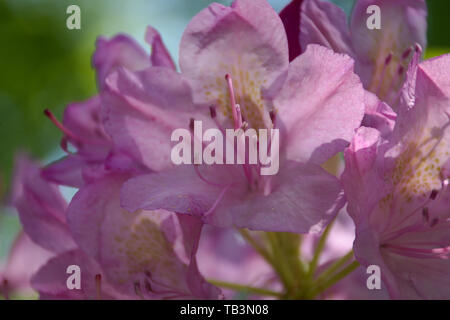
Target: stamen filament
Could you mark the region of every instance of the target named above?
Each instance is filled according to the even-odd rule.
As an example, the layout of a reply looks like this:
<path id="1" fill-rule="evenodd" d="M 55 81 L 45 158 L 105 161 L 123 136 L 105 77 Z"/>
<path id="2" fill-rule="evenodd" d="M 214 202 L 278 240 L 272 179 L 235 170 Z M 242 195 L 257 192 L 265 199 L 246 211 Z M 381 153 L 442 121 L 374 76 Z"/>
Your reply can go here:
<path id="1" fill-rule="evenodd" d="M 64 126 L 53 114 L 50 110 L 46 109 L 45 108 L 44 113 L 50 120 L 51 120 L 54 125 L 68 137 L 76 142 L 81 144 L 81 139 Z"/>

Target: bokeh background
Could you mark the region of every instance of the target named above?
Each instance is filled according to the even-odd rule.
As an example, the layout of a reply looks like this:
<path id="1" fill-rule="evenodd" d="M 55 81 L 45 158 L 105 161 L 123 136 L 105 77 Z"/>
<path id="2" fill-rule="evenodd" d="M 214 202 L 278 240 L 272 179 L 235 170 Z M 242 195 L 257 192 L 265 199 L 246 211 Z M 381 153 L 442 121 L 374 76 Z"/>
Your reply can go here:
<path id="1" fill-rule="evenodd" d="M 49 163 L 62 155 L 57 147 L 61 134 L 43 114 L 43 109 L 50 108 L 60 119 L 65 105 L 70 102 L 83 100 L 93 95 L 96 91 L 94 73 L 91 67 L 91 56 L 94 50 L 96 38 L 100 35 L 111 36 L 120 32 L 130 34 L 147 48 L 143 40 L 146 26 L 151 25 L 159 30 L 169 50 L 177 62 L 178 58 L 178 44 L 184 29 L 191 18 L 200 10 L 214 1 L 207 0 L 72 0 L 0 0 L 0 167 L 0 265 L 20 227 L 17 216 L 13 209 L 7 206 L 8 193 L 15 156 L 18 152 L 26 152 L 44 163 Z M 429 13 L 427 58 L 445 53 L 450 51 L 450 0 L 427 0 Z M 66 8 L 73 3 L 81 7 L 81 30 L 67 30 L 66 25 Z M 275 10 L 279 11 L 291 0 L 268 0 Z M 345 11 L 350 12 L 354 0 L 335 0 Z M 218 0 L 218 2 L 229 5 L 232 0 Z M 64 190 L 65 194 L 70 198 L 71 190 Z"/>

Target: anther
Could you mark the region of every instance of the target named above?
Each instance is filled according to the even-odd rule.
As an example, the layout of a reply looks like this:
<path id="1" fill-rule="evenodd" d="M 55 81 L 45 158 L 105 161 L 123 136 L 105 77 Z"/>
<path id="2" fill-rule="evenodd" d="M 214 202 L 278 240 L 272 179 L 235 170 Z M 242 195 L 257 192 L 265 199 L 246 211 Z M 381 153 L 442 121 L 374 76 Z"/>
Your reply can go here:
<path id="1" fill-rule="evenodd" d="M 5 300 L 9 300 L 9 287 L 8 289 L 9 284 L 7 279 L 5 277 L 2 282 L 2 286 L 0 288 L 4 289 L 1 291 L 0 292 L 1 293 L 3 294 Z"/>
<path id="2" fill-rule="evenodd" d="M 95 279 L 96 295 L 98 300 L 102 300 L 101 289 L 101 284 L 102 278 L 101 274 L 97 274 L 95 275 Z"/>
<path id="3" fill-rule="evenodd" d="M 194 129 L 194 119 L 192 118 L 190 118 L 189 128 L 193 133 Z"/>
<path id="4" fill-rule="evenodd" d="M 415 45 L 415 49 L 414 47 L 416 53 L 421 52 L 422 52 L 422 49 L 420 45 L 416 43 Z"/>
<path id="5" fill-rule="evenodd" d="M 435 218 L 431 221 L 430 226 L 431 227 L 433 227 L 437 225 L 439 221 L 439 219 L 437 218 Z"/>
<path id="6" fill-rule="evenodd" d="M 271 110 L 269 113 L 270 118 L 273 124 L 275 122 L 276 118 L 276 114 L 274 110 Z"/>
<path id="7" fill-rule="evenodd" d="M 410 54 L 412 50 L 411 46 L 410 48 L 406 49 L 403 53 L 402 55 L 402 59 L 404 60 L 409 57 Z"/>
<path id="8" fill-rule="evenodd" d="M 432 200 L 435 200 L 439 192 L 438 190 L 434 189 L 431 191 L 430 197 L 428 197 Z"/>
<path id="9" fill-rule="evenodd" d="M 135 280 L 134 285 L 135 294 L 141 298 L 143 298 L 143 297 L 140 284 L 137 280 L 136 282 Z"/>
<path id="10" fill-rule="evenodd" d="M 145 284 L 145 288 L 147 292 L 153 292 L 153 289 L 150 283 L 147 279 L 145 279 L 144 284 Z"/>
<path id="11" fill-rule="evenodd" d="M 424 222 L 426 222 L 426 224 L 429 220 L 429 211 L 428 207 L 424 207 L 422 211 L 422 214 Z"/>
<path id="12" fill-rule="evenodd" d="M 216 118 L 216 110 L 214 106 L 210 106 L 209 108 L 210 110 L 210 114 L 211 118 L 214 118 L 212 119 Z"/>
<path id="13" fill-rule="evenodd" d="M 392 60 L 393 54 L 391 51 L 385 59 L 385 66 L 388 66 Z"/>

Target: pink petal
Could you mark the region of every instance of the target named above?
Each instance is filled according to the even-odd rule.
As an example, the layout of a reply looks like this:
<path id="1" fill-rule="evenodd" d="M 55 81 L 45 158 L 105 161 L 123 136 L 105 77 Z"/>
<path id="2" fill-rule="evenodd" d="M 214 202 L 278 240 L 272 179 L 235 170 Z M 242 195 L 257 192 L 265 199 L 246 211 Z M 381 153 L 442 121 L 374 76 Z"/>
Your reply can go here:
<path id="1" fill-rule="evenodd" d="M 115 71 L 117 67 L 124 67 L 130 70 L 142 70 L 150 66 L 151 62 L 149 56 L 142 47 L 131 38 L 121 34 L 109 39 L 103 37 L 99 37 L 96 44 L 96 51 L 93 57 L 93 65 L 97 72 L 97 81 L 100 87 L 103 88 L 104 82 L 108 75 Z"/>
<path id="2" fill-rule="evenodd" d="M 120 292 L 133 297 L 153 298 L 172 297 L 187 298 L 192 296 L 200 298 L 213 298 L 218 296 L 218 291 L 204 281 L 197 269 L 195 262 L 195 256 L 201 228 L 200 222 L 191 217 L 179 217 L 173 213 L 166 211 L 127 211 L 120 207 L 119 198 L 119 192 L 125 176 L 108 176 L 85 187 L 75 196 L 68 210 L 68 215 L 71 228 L 76 239 L 82 248 L 86 248 L 87 252 L 98 260 L 104 271 L 107 280 Z"/>
<path id="3" fill-rule="evenodd" d="M 33 243 L 30 239 L 23 231 L 21 231 L 14 242 L 8 256 L 5 267 L 0 274 L 0 292 L 6 289 L 6 290 L 17 293 L 17 291 L 24 293 L 27 291 L 31 290 L 30 283 L 31 276 L 54 254 Z M 5 279 L 7 282 L 7 288 L 2 288 Z"/>
<path id="4" fill-rule="evenodd" d="M 263 126 L 267 127 L 270 120 L 268 113 L 272 108 L 263 97 L 262 91 L 270 88 L 288 67 L 288 46 L 284 27 L 279 17 L 265 0 L 236 0 L 230 8 L 214 3 L 195 16 L 187 27 L 182 38 L 180 48 L 180 66 L 182 73 L 192 79 L 196 102 L 218 106 L 217 115 L 220 121 L 226 123 L 231 114 L 227 84 L 224 78 L 227 73 L 233 79 L 237 103 L 241 105 L 243 113 L 251 126 L 258 128 Z"/>
<path id="5" fill-rule="evenodd" d="M 22 193 L 16 200 L 15 205 L 19 213 L 20 220 L 27 235 L 36 243 L 44 248 L 53 252 L 60 252 L 74 248 L 75 246 L 65 221 L 65 211 L 67 205 L 56 185 L 50 183 L 42 178 L 40 169 L 25 158 L 20 182 L 22 185 Z"/>
<path id="6" fill-rule="evenodd" d="M 160 170 L 171 165 L 170 155 L 171 151 L 171 133 L 178 128 L 189 128 L 190 119 L 202 120 L 201 111 L 205 114 L 203 118 L 205 126 L 207 122 L 211 122 L 208 108 L 196 109 L 192 101 L 191 87 L 185 78 L 179 74 L 167 68 L 158 68 L 154 67 L 138 73 L 134 73 L 121 68 L 107 79 L 105 91 L 102 97 L 104 105 L 103 114 L 105 129 L 112 138 L 119 153 L 125 154 L 136 162 L 153 170 Z"/>
<path id="7" fill-rule="evenodd" d="M 72 250 L 63 253 L 49 260 L 32 278 L 32 287 L 39 292 L 41 299 L 48 300 L 84 300 L 107 299 L 125 299 L 129 298 L 116 292 L 105 280 L 101 270 L 97 263 L 80 250 Z M 67 272 L 67 268 L 72 265 L 80 267 L 81 274 L 81 289 L 77 289 L 69 290 L 67 286 L 67 279 L 71 276 Z M 100 296 L 97 291 L 96 276 L 98 275 L 102 276 Z"/>
<path id="8" fill-rule="evenodd" d="M 309 45 L 306 51 L 291 63 L 286 81 L 283 88 L 274 103 L 281 123 L 280 128 L 283 134 L 281 140 L 286 151 L 288 159 L 305 162 L 309 161 L 320 164 L 324 162 L 338 152 L 343 150 L 353 136 L 355 129 L 360 125 L 364 112 L 364 91 L 358 77 L 353 73 L 353 61 L 347 56 L 333 53 L 330 49 L 316 45 Z"/>
<path id="9" fill-rule="evenodd" d="M 151 46 L 152 50 L 150 59 L 153 66 L 166 67 L 173 70 L 176 70 L 176 67 L 166 47 L 165 46 L 159 33 L 157 30 L 149 26 L 147 29 L 145 37 L 146 42 Z"/>
<path id="10" fill-rule="evenodd" d="M 310 44 L 318 44 L 329 48 L 338 53 L 344 53 L 354 57 L 354 53 L 352 44 L 346 15 L 344 11 L 336 5 L 328 1 L 318 0 L 306 0 L 302 3 L 300 31 L 300 43 L 302 48 L 306 48 Z"/>
<path id="11" fill-rule="evenodd" d="M 397 116 L 395 112 L 391 108 L 391 107 L 384 102 L 380 101 L 376 95 L 366 90 L 365 95 L 366 106 L 364 118 L 362 122 L 362 126 L 374 128 L 380 132 L 382 136 L 386 138 L 391 135 L 395 125 L 395 121 Z"/>
<path id="12" fill-rule="evenodd" d="M 426 4 L 424 0 L 401 0 L 397 1 L 383 0 L 362 0 L 355 3 L 353 11 L 351 25 L 351 35 L 354 49 L 358 58 L 358 69 L 365 87 L 374 92 L 379 91 L 380 96 L 384 96 L 392 86 L 398 89 L 398 84 L 393 84 L 389 79 L 395 80 L 399 65 L 403 64 L 403 67 L 408 67 L 403 63 L 409 60 L 403 60 L 402 55 L 409 48 L 413 48 L 416 43 L 420 44 L 424 49 L 426 45 L 427 15 Z M 367 20 L 370 15 L 366 11 L 370 5 L 375 5 L 379 6 L 381 13 L 381 29 L 376 29 L 370 30 L 367 26 Z M 392 60 L 387 68 L 383 71 L 386 58 L 392 52 Z M 379 82 L 383 72 L 384 74 L 383 86 L 380 87 Z"/>
<path id="13" fill-rule="evenodd" d="M 216 212 L 217 217 L 227 211 L 232 215 L 236 226 L 253 230 L 303 233 L 320 232 L 337 213 L 345 203 L 341 186 L 338 180 L 318 166 L 312 164 L 304 165 L 297 164 L 291 167 L 287 165 L 278 173 L 272 187 L 272 192 L 267 196 L 259 195 L 237 202 L 234 206 L 221 208 L 221 212 Z"/>
<path id="14" fill-rule="evenodd" d="M 292 0 L 279 14 L 285 28 L 288 40 L 289 52 L 289 61 L 293 60 L 301 53 L 300 40 L 300 33 L 301 19 L 300 15 L 302 3 L 305 0 Z"/>
<path id="15" fill-rule="evenodd" d="M 84 183 L 82 175 L 82 169 L 86 164 L 85 160 L 81 157 L 76 155 L 69 155 L 49 165 L 42 170 L 42 174 L 45 179 L 51 182 L 56 183 L 62 185 L 76 187 L 81 187 Z"/>

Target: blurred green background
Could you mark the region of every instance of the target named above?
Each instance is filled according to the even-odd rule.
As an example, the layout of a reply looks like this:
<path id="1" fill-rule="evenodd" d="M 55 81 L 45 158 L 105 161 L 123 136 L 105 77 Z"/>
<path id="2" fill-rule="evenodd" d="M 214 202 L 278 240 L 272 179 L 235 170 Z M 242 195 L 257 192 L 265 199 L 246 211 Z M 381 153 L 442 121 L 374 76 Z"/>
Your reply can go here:
<path id="1" fill-rule="evenodd" d="M 94 73 L 91 67 L 91 56 L 94 50 L 95 40 L 98 35 L 112 36 L 120 31 L 132 35 L 145 46 L 143 39 L 146 26 L 151 25 L 159 29 L 176 62 L 178 58 L 178 44 L 185 26 L 196 13 L 213 1 L 205 0 L 79 0 L 0 0 L 0 38 L 2 43 L 0 53 L 0 201 L 6 197 L 15 155 L 19 151 L 25 151 L 35 157 L 47 162 L 59 156 L 57 148 L 61 133 L 43 116 L 43 110 L 49 108 L 60 118 L 64 107 L 68 102 L 84 100 L 96 92 Z M 438 0 L 428 0 L 429 20 L 427 58 L 450 51 L 450 37 L 448 33 L 449 27 L 450 1 Z M 9 212 L 7 208 L 0 209 L 0 258 L 4 256 L 18 227 L 17 217 L 13 214 L 1 214 Z M 73 3 L 81 7 L 81 30 L 67 30 L 66 25 L 66 8 Z M 273 7 L 279 12 L 290 0 L 269 0 Z M 353 0 L 333 0 L 348 12 L 353 5 Z M 217 1 L 228 5 L 231 0 Z"/>

